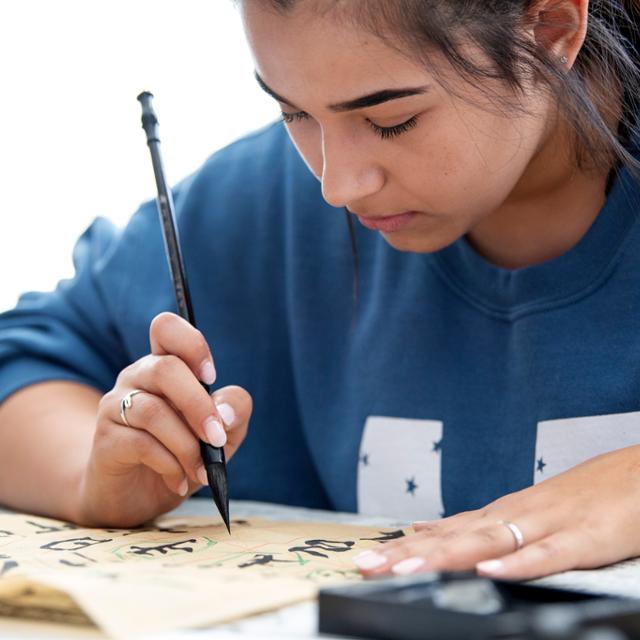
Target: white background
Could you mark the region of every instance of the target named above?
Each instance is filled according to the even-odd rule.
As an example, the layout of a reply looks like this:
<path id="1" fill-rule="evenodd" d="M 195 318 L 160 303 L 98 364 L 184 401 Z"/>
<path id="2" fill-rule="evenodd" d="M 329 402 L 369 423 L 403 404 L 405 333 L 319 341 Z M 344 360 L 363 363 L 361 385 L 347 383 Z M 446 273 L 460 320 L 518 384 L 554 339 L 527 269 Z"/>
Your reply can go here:
<path id="1" fill-rule="evenodd" d="M 96 215 L 106 216 L 122 227 L 143 200 L 155 197 L 155 185 L 136 98 L 141 90 L 153 91 L 167 176 L 171 184 L 195 170 L 210 153 L 245 133 L 278 118 L 277 104 L 259 89 L 253 75 L 253 62 L 245 41 L 239 16 L 230 0 L 0 0 L 0 311 L 14 305 L 21 291 L 52 289 L 58 280 L 73 275 L 71 252 L 75 241 Z"/>

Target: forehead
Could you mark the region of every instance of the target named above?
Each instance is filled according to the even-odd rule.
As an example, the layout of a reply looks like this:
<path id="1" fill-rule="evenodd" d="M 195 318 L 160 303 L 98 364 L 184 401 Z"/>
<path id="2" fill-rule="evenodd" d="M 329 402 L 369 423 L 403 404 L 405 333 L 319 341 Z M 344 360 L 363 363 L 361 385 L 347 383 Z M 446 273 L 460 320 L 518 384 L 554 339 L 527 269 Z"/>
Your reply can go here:
<path id="1" fill-rule="evenodd" d="M 300 102 L 318 100 L 323 103 L 338 102 L 347 96 L 365 93 L 369 90 L 378 90 L 383 86 L 406 86 L 431 80 L 431 76 L 420 62 L 412 60 L 370 33 L 356 26 L 346 19 L 339 19 L 335 12 L 320 12 L 311 8 L 305 3 L 285 14 L 276 13 L 268 3 L 260 0 L 245 0 L 240 6 L 245 30 L 254 58 L 257 72 L 270 87 L 294 101 Z"/>

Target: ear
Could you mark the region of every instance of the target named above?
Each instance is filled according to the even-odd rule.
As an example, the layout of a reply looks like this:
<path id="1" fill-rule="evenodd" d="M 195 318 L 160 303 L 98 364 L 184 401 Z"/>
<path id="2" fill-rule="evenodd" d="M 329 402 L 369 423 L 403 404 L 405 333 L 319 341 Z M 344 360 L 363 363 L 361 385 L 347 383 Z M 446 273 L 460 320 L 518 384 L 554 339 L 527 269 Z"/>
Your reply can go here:
<path id="1" fill-rule="evenodd" d="M 547 50 L 550 56 L 560 59 L 564 56 L 567 58 L 566 65 L 568 69 L 572 66 L 584 42 L 587 33 L 589 0 L 540 0 L 533 5 L 531 18 L 534 37 L 536 42 Z"/>

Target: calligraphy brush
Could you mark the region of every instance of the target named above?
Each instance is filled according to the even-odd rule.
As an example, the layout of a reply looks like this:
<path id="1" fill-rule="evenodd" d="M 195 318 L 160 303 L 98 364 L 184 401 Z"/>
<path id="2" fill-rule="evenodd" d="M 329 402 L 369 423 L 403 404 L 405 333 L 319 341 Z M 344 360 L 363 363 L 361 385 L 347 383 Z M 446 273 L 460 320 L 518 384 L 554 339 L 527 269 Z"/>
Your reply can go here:
<path id="1" fill-rule="evenodd" d="M 161 223 L 166 254 L 173 282 L 178 314 L 192 325 L 196 326 L 194 314 L 188 287 L 181 249 L 179 243 L 172 195 L 168 188 L 160 152 L 160 141 L 158 133 L 158 120 L 152 105 L 153 94 L 144 91 L 137 98 L 142 106 L 142 126 L 145 131 L 151 155 L 158 194 L 157 205 Z M 214 500 L 230 534 L 228 488 L 225 455 L 223 447 L 216 447 L 200 440 L 200 451 L 206 469 L 209 486 Z M 209 385 L 201 382 L 205 390 L 210 393 Z"/>

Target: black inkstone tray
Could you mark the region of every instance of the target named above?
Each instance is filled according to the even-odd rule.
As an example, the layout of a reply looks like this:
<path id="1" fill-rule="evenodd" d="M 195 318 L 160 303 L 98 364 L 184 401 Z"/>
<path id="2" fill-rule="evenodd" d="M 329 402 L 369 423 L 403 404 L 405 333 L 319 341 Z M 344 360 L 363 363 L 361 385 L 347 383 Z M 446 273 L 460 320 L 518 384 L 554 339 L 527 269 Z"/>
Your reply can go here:
<path id="1" fill-rule="evenodd" d="M 539 586 L 532 584 L 493 580 L 470 573 L 422 574 L 417 576 L 371 580 L 351 585 L 321 589 L 319 596 L 319 633 L 377 640 L 487 640 L 496 638 L 555 640 L 640 640 L 640 600 Z"/>

